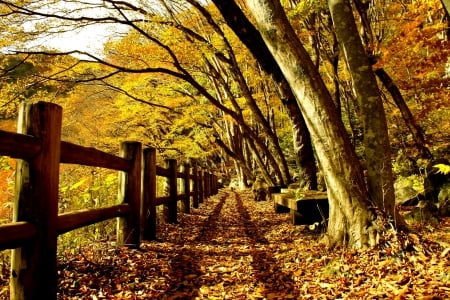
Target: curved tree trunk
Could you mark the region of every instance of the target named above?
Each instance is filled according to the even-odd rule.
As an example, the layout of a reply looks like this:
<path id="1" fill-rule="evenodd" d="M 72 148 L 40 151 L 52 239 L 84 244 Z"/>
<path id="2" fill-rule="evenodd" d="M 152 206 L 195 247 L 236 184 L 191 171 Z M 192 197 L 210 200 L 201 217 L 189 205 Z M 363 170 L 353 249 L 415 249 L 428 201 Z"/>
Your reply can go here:
<path id="1" fill-rule="evenodd" d="M 258 166 L 261 171 L 261 175 L 266 183 L 271 185 L 273 186 L 277 184 L 276 179 L 271 176 L 268 169 L 265 165 L 262 159 L 260 154 L 258 152 L 252 139 L 246 139 L 244 140 L 248 143 L 249 149 L 253 156 L 257 166 Z M 251 174 L 253 175 L 252 179 L 254 180 L 257 174 Z M 275 166 L 271 166 L 273 170 L 273 168 Z"/>
<path id="2" fill-rule="evenodd" d="M 229 58 L 225 64 L 226 64 L 229 68 L 233 74 L 234 79 L 238 82 L 242 93 L 248 107 L 252 112 L 261 128 L 270 141 L 273 151 L 273 156 L 277 163 L 277 165 L 273 165 L 274 170 L 279 169 L 282 177 L 280 181 L 284 183 L 290 182 L 291 178 L 289 171 L 288 165 L 275 132 L 270 125 L 270 120 L 266 119 L 254 98 L 238 65 L 233 49 L 229 46 L 228 51 Z M 224 69 L 220 66 L 223 62 L 219 59 L 215 59 L 214 62 L 215 73 L 219 76 L 219 74 L 227 74 L 218 70 Z M 227 84 L 228 80 L 222 80 L 222 86 L 227 89 L 229 89 Z M 241 109 L 236 101 L 234 101 L 236 111 L 240 111 Z M 232 98 L 232 94 L 231 90 L 227 90 L 228 98 Z M 214 66 L 210 63 L 210 70 Z M 272 184 L 273 180 L 266 183 Z M 264 169 L 260 169 L 263 173 Z M 222 39 L 225 39 L 224 35 Z"/>
<path id="3" fill-rule="evenodd" d="M 289 97 L 284 99 L 283 100 L 284 106 L 288 109 L 288 113 L 290 117 L 291 124 L 293 132 L 293 144 L 296 155 L 296 160 L 298 168 L 299 188 L 303 189 L 316 190 L 318 189 L 317 178 L 317 168 L 313 150 L 311 143 L 311 138 L 307 128 L 306 124 L 299 107 L 294 97 Z"/>
<path id="4" fill-rule="evenodd" d="M 379 68 L 374 72 L 391 95 L 394 101 L 399 109 L 404 120 L 413 137 L 416 146 L 420 153 L 421 158 L 432 159 L 432 155 L 426 144 L 425 137 L 421 128 L 416 123 L 400 91 L 391 78 L 383 68 Z M 372 65 L 376 63 L 377 59 L 373 52 L 374 52 L 373 45 L 375 45 L 374 34 L 373 36 L 371 24 L 369 20 L 368 13 L 370 7 L 369 2 L 365 2 L 360 0 L 355 0 L 354 3 L 357 10 L 361 18 L 361 22 L 364 29 L 362 35 L 366 49 L 367 54 Z M 444 1 L 450 1 L 450 0 L 442 0 L 444 5 Z"/>
<path id="5" fill-rule="evenodd" d="M 313 152 L 310 135 L 307 129 L 300 109 L 292 92 L 290 87 L 280 69 L 256 28 L 250 22 L 233 0 L 213 0 L 213 2 L 219 10 L 229 26 L 250 51 L 258 61 L 264 71 L 269 74 L 277 85 L 279 95 L 284 105 L 287 109 L 288 113 L 293 129 L 294 148 L 297 154 L 297 159 L 299 170 L 299 177 L 303 183 L 303 187 L 313 189 L 317 189 L 317 169 Z"/>
<path id="6" fill-rule="evenodd" d="M 318 72 L 289 22 L 279 1 L 263 0 L 246 0 L 259 30 L 295 95 L 304 117 L 316 151 L 316 155 L 327 184 L 330 207 L 330 216 L 328 228 L 328 235 L 332 244 L 340 243 L 344 244 L 348 243 L 352 247 L 363 247 L 369 244 L 370 214 L 368 210 L 369 203 L 361 166 L 351 145 L 350 141 L 332 98 Z"/>
<path id="7" fill-rule="evenodd" d="M 242 114 L 242 110 L 231 92 L 227 91 L 225 96 L 221 94 L 219 86 L 227 89 L 227 84 L 220 84 L 219 82 L 224 80 L 220 77 L 220 73 L 209 61 L 205 61 L 208 72 L 212 74 L 211 81 L 215 87 L 217 95 L 217 98 L 211 95 L 204 87 L 200 85 L 194 80 L 189 80 L 189 82 L 215 106 L 221 110 L 225 114 L 231 117 L 241 129 L 241 131 L 249 137 L 253 139 L 255 145 L 264 153 L 270 164 L 274 168 L 274 172 L 277 178 L 283 179 L 282 172 L 275 158 L 269 148 L 246 122 Z M 223 104 L 225 98 L 231 102 L 233 109 L 229 108 Z"/>
<path id="8" fill-rule="evenodd" d="M 400 91 L 391 78 L 384 69 L 377 69 L 375 73 L 389 92 L 400 111 L 403 118 L 406 124 L 412 135 L 417 148 L 421 154 L 421 158 L 432 159 L 432 155 L 430 151 L 426 145 L 425 137 L 421 128 L 417 125 L 413 116 L 402 96 Z"/>
<path id="9" fill-rule="evenodd" d="M 368 188 L 370 196 L 378 208 L 382 209 L 389 215 L 395 218 L 395 198 L 393 184 L 393 178 L 391 162 L 391 154 L 386 119 L 376 79 L 358 33 L 350 4 L 347 0 L 328 0 L 330 11 L 338 40 L 350 72 L 360 111 L 364 130 L 364 144 L 365 156 L 367 164 L 367 174 Z"/>

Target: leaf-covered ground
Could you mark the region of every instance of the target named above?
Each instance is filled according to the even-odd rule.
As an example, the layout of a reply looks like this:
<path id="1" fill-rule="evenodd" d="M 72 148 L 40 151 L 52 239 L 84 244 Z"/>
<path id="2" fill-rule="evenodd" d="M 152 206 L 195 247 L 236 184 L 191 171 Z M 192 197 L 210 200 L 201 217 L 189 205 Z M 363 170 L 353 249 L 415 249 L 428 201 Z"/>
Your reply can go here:
<path id="1" fill-rule="evenodd" d="M 222 189 L 218 195 L 210 198 L 191 214 L 179 215 L 179 224 L 159 226 L 158 241 L 143 243 L 140 250 L 115 247 L 111 244 L 97 244 L 84 247 L 79 254 L 61 257 L 59 263 L 59 289 L 58 299 L 449 299 L 450 291 L 450 219 L 445 219 L 436 227 L 423 226 L 408 238 L 417 241 L 409 251 L 404 251 L 394 246 L 356 252 L 343 249 L 328 250 L 320 241 L 320 233 L 315 233 L 304 227 L 290 225 L 288 214 L 275 214 L 270 202 L 253 202 L 248 192 L 236 193 Z"/>

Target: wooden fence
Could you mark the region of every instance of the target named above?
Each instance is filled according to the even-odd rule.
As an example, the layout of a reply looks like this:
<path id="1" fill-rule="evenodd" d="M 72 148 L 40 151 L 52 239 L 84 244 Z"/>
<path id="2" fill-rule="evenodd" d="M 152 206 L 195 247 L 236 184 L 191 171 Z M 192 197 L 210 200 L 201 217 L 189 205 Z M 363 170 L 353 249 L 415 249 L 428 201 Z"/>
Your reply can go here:
<path id="1" fill-rule="evenodd" d="M 177 201 L 182 200 L 182 212 L 190 212 L 190 198 L 195 208 L 206 198 L 218 192 L 217 177 L 199 168 L 185 165 L 183 171 L 179 172 L 176 160 L 169 160 L 167 168 L 156 166 L 156 150 L 151 148 L 143 149 L 139 142 L 125 142 L 121 144 L 119 156 L 115 156 L 93 148 L 89 148 L 61 141 L 62 109 L 58 105 L 42 102 L 22 106 L 19 113 L 18 134 L 0 130 L 0 155 L 17 158 L 13 223 L 0 225 L 0 250 L 12 249 L 10 285 L 10 299 L 56 299 L 57 285 L 57 236 L 75 229 L 113 218 L 118 217 L 117 244 L 139 247 L 141 239 L 151 240 L 156 238 L 156 205 L 166 205 L 167 222 L 177 222 Z M 58 214 L 59 172 L 61 163 L 74 164 L 105 168 L 119 171 L 119 187 L 118 204 L 108 207 Z M 169 183 L 169 196 L 156 198 L 156 176 L 166 177 Z M 177 178 L 182 178 L 184 183 L 184 194 L 178 194 Z"/>

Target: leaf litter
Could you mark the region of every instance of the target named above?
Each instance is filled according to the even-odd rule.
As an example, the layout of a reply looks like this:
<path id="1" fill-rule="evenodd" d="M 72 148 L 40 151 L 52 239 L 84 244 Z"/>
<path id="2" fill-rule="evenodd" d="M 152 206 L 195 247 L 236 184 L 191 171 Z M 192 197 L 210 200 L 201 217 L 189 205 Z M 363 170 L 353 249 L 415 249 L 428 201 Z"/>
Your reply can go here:
<path id="1" fill-rule="evenodd" d="M 450 218 L 443 219 L 440 224 L 433 227 L 425 226 L 414 228 L 406 238 L 410 243 L 408 251 L 398 245 L 404 241 L 387 243 L 377 248 L 359 251 L 342 248 L 329 249 L 321 241 L 322 232 L 312 231 L 307 227 L 290 225 L 289 214 L 276 214 L 270 201 L 254 202 L 250 192 L 234 192 L 224 189 L 219 194 L 209 198 L 197 209 L 191 209 L 191 214 L 178 214 L 178 224 L 158 224 L 158 241 L 144 241 L 139 249 L 118 247 L 110 243 L 98 243 L 81 247 L 78 254 L 67 253 L 58 260 L 58 299 L 380 299 L 450 299 Z"/>

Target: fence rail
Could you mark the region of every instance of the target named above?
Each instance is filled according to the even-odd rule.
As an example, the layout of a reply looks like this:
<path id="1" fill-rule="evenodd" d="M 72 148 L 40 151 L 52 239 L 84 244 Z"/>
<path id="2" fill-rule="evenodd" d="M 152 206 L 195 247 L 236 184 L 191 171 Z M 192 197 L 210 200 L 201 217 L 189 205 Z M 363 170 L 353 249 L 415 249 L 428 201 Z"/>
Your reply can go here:
<path id="1" fill-rule="evenodd" d="M 179 172 L 176 160 L 168 160 L 168 168 L 156 166 L 156 150 L 152 148 L 143 148 L 139 142 L 125 142 L 120 145 L 119 157 L 93 148 L 85 147 L 60 140 L 61 134 L 62 109 L 58 105 L 42 102 L 21 107 L 19 117 L 18 134 L 0 130 L 0 155 L 17 158 L 15 200 L 13 222 L 8 224 L 0 225 L 0 250 L 12 249 L 10 292 L 10 299 L 56 299 L 57 281 L 56 259 L 57 243 L 57 236 L 72 230 L 113 218 L 118 218 L 117 243 L 138 247 L 142 239 L 151 240 L 156 238 L 156 206 L 165 205 L 167 222 L 177 223 L 178 201 L 181 201 L 182 212 L 190 213 L 191 199 L 193 207 L 197 207 L 205 198 L 217 193 L 218 186 L 216 177 L 195 166 L 183 165 L 183 170 Z M 87 209 L 58 214 L 59 173 L 61 163 L 98 167 L 119 171 L 119 187 L 118 204 L 108 207 L 93 209 Z M 157 176 L 167 177 L 169 196 L 157 197 L 156 191 Z M 184 181 L 184 194 L 178 194 L 178 177 Z"/>

